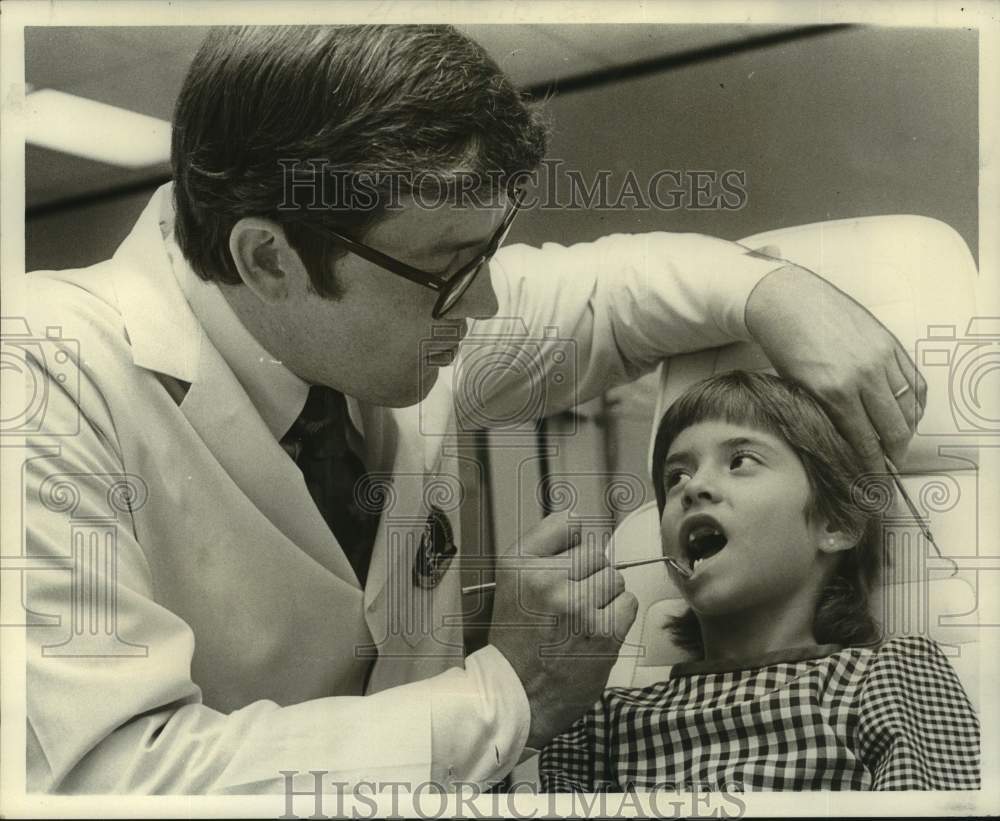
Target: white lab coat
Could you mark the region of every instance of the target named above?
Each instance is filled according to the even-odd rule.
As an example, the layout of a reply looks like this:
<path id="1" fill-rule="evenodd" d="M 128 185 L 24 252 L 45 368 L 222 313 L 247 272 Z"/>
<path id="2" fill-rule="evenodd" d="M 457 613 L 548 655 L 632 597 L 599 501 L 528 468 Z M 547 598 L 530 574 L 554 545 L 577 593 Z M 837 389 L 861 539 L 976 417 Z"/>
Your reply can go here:
<path id="1" fill-rule="evenodd" d="M 394 495 L 382 519 L 364 592 L 291 461 L 203 330 L 177 284 L 160 226 L 169 210 L 169 188 L 159 191 L 113 259 L 87 269 L 29 275 L 29 323 L 36 338 L 58 327 L 38 348 L 49 372 L 43 435 L 34 439 L 24 471 L 28 554 L 53 566 L 27 574 L 28 642 L 28 785 L 30 790 L 181 793 L 282 791 L 281 770 L 327 770 L 329 781 L 425 781 L 437 771 L 432 744 L 433 707 L 462 690 L 462 627 L 457 561 L 433 590 L 412 582 L 413 557 L 428 510 L 428 486 L 458 476 L 443 447 L 455 425 L 453 402 L 455 368 L 445 369 L 422 405 L 398 410 L 360 405 L 369 469 L 392 474 Z M 742 312 L 753 285 L 779 263 L 748 256 L 739 245 L 696 235 L 654 234 L 610 237 L 578 246 L 509 247 L 491 265 L 502 317 L 519 317 L 524 334 L 512 341 L 502 320 L 478 323 L 472 334 L 502 345 L 561 346 L 577 359 L 575 378 L 544 381 L 546 413 L 566 407 L 648 370 L 666 355 L 747 338 Z M 526 384 L 524 368 L 514 368 L 494 385 L 492 418 L 505 419 L 539 383 Z M 500 700 L 494 714 L 473 716 L 453 731 L 487 739 L 515 710 Z M 160 374 L 191 385 L 180 404 L 165 389 Z M 517 761 L 515 748 L 489 764 L 497 777 Z M 366 691 L 367 647 L 379 651 Z"/>

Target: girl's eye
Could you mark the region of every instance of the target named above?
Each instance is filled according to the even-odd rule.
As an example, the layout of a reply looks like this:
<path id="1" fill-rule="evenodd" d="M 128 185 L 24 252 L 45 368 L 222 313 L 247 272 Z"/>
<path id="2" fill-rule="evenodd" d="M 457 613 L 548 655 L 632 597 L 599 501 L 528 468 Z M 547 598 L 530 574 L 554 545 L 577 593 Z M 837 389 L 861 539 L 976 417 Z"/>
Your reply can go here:
<path id="1" fill-rule="evenodd" d="M 676 468 L 668 471 L 665 477 L 665 488 L 669 490 L 674 487 L 684 478 L 689 475 L 686 470 L 680 468 Z"/>
<path id="2" fill-rule="evenodd" d="M 730 468 L 732 471 L 753 463 L 760 464 L 761 462 L 760 458 L 754 454 L 755 453 L 742 451 L 734 454 L 731 459 Z"/>

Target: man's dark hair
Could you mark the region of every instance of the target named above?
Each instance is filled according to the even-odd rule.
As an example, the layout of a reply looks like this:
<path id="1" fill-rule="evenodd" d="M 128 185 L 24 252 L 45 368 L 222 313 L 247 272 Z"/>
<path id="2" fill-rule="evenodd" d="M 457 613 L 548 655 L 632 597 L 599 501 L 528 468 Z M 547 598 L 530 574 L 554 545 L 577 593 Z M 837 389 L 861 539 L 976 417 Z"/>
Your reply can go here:
<path id="1" fill-rule="evenodd" d="M 332 275 L 336 243 L 315 228 L 332 228 L 360 240 L 398 198 L 430 185 L 439 191 L 456 185 L 456 169 L 480 176 L 490 188 L 507 187 L 537 166 L 544 153 L 547 133 L 538 110 L 530 107 L 482 47 L 449 26 L 310 26 L 219 28 L 211 31 L 194 58 L 180 93 L 174 114 L 171 155 L 176 213 L 176 240 L 193 269 L 203 279 L 235 284 L 241 281 L 229 250 L 229 235 L 237 220 L 253 215 L 278 221 L 308 269 L 314 290 L 333 299 L 339 294 Z M 286 185 L 291 168 L 299 184 L 291 208 Z M 303 193 L 301 181 L 315 172 L 315 199 Z"/>
<path id="2" fill-rule="evenodd" d="M 879 576 L 882 564 L 882 522 L 873 505 L 866 505 L 859 480 L 864 476 L 863 463 L 835 428 L 816 397 L 798 382 L 764 373 L 733 371 L 712 376 L 692 386 L 670 406 L 659 424 L 654 444 L 652 478 L 661 517 L 666 501 L 664 466 L 671 444 L 682 431 L 702 421 L 722 421 L 766 431 L 784 440 L 800 459 L 810 486 L 810 501 L 805 514 L 808 521 L 821 516 L 837 528 L 858 538 L 855 546 L 841 554 L 837 568 L 821 594 L 813 624 L 814 636 L 819 644 L 863 645 L 878 641 L 882 630 L 869 611 L 870 592 Z M 704 652 L 700 627 L 695 613 L 689 609 L 668 624 L 675 644 L 700 658 Z"/>

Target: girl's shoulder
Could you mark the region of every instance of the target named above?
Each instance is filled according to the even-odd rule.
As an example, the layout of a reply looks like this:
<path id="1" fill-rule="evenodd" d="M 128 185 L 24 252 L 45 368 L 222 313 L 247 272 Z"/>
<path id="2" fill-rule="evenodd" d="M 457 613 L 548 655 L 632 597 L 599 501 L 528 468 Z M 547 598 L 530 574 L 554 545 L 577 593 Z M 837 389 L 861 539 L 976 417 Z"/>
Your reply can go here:
<path id="1" fill-rule="evenodd" d="M 899 636 L 886 639 L 874 645 L 862 647 L 846 647 L 841 652 L 852 653 L 867 657 L 872 664 L 887 665 L 905 665 L 909 666 L 925 664 L 948 664 L 947 657 L 938 642 L 925 636 Z"/>
<path id="2" fill-rule="evenodd" d="M 771 688 L 818 677 L 833 689 L 864 688 L 873 684 L 905 681 L 913 683 L 932 678 L 938 681 L 957 682 L 957 675 L 938 642 L 923 636 L 900 636 L 887 639 L 873 645 L 853 646 L 826 645 L 777 652 L 749 663 L 692 661 L 675 664 L 666 678 L 644 686 L 619 686 L 607 688 L 603 695 L 603 708 L 625 704 L 636 706 L 657 704 L 672 694 L 694 692 L 702 694 L 708 691 L 765 683 Z"/>
<path id="3" fill-rule="evenodd" d="M 880 653 L 911 655 L 912 656 L 930 655 L 932 656 L 943 655 L 940 645 L 934 640 L 926 636 L 914 635 L 905 635 L 885 639 L 874 648 Z"/>
<path id="4" fill-rule="evenodd" d="M 845 652 L 858 652 L 862 654 L 861 662 L 865 668 L 868 690 L 897 689 L 923 689 L 926 693 L 936 690 L 965 692 L 954 666 L 940 645 L 934 640 L 924 636 L 901 636 L 886 640 L 871 648 L 846 648 Z"/>

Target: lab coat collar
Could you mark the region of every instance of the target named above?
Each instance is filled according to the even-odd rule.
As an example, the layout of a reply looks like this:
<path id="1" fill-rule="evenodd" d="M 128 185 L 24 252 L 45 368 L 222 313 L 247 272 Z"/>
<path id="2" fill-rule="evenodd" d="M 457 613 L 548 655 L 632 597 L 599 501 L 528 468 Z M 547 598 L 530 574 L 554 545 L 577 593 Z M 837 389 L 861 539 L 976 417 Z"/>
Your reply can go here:
<path id="1" fill-rule="evenodd" d="M 172 261 L 159 227 L 163 208 L 171 206 L 172 184 L 168 183 L 159 189 L 144 209 L 132 230 L 113 256 L 113 274 L 115 293 L 131 348 L 134 363 L 140 367 L 190 383 L 197 381 L 202 331 L 197 319 L 180 289 L 163 286 L 172 280 Z"/>

